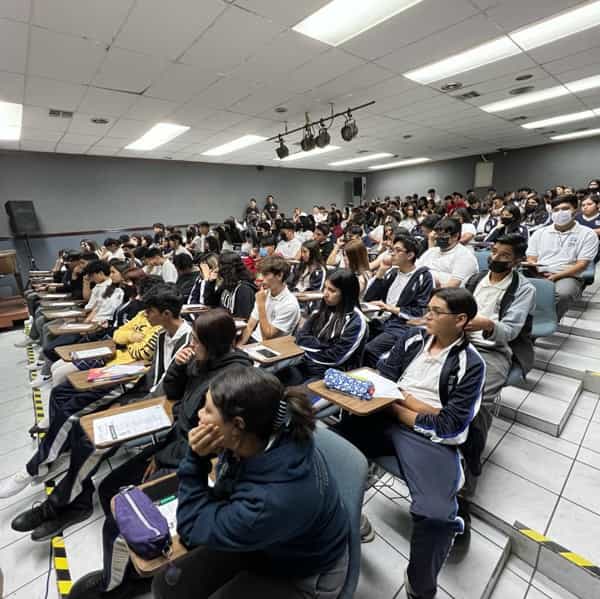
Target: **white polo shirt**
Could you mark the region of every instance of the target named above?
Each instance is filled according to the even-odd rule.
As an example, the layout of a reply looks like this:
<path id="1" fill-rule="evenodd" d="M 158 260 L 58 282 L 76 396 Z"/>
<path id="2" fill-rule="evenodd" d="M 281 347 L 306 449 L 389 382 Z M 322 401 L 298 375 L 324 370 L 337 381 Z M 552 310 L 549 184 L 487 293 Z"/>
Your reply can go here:
<path id="1" fill-rule="evenodd" d="M 592 229 L 575 222 L 574 226 L 566 232 L 559 232 L 553 225 L 539 229 L 529 240 L 527 251 L 527 256 L 536 257 L 540 266 L 538 270 L 553 273 L 557 273 L 573 265 L 577 260 L 584 260 L 593 261 L 598 251 L 598 237 Z"/>
<path id="2" fill-rule="evenodd" d="M 300 306 L 295 296 L 287 286 L 274 298 L 268 290 L 265 307 L 268 321 L 274 327 L 281 331 L 282 335 L 288 335 L 292 333 L 296 327 L 300 319 Z M 259 322 L 252 333 L 252 337 L 258 341 L 262 341 L 262 334 L 260 328 Z M 258 308 L 256 302 L 250 317 L 250 318 L 259 321 Z"/>
<path id="3" fill-rule="evenodd" d="M 413 270 L 407 273 L 405 273 L 396 268 L 396 276 L 389 288 L 384 302 L 389 305 L 396 306 L 402 292 L 413 273 L 416 270 L 413 267 Z"/>
<path id="4" fill-rule="evenodd" d="M 477 314 L 485 317 L 495 322 L 499 322 L 499 316 L 502 299 L 505 293 L 512 281 L 512 271 L 499 282 L 497 283 L 491 283 L 489 271 L 478 284 L 473 294 L 476 300 L 478 309 Z M 476 345 L 487 347 L 491 347 L 495 346 L 495 342 L 484 338 L 482 330 L 470 333 L 471 341 Z"/>
<path id="5" fill-rule="evenodd" d="M 416 268 L 425 266 L 429 268 L 433 277 L 439 281 L 442 286 L 447 284 L 449 280 L 456 279 L 462 282 L 466 281 L 469 277 L 478 272 L 478 263 L 473 251 L 459 243 L 455 247 L 443 253 L 439 247 L 434 247 L 427 250 L 416 262 Z"/>
<path id="6" fill-rule="evenodd" d="M 276 253 L 280 253 L 283 258 L 290 259 L 294 259 L 297 254 L 300 250 L 302 243 L 300 240 L 294 237 L 291 241 L 280 240 L 276 247 Z"/>

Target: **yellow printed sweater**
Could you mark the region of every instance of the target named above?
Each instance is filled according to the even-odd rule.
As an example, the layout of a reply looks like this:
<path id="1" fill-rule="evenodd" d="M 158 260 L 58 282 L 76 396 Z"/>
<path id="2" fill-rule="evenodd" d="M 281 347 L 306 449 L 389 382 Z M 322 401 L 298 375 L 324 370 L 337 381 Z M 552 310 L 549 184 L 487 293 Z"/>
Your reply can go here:
<path id="1" fill-rule="evenodd" d="M 159 326 L 152 326 L 147 319 L 145 311 L 142 310 L 131 320 L 114 331 L 113 336 L 114 342 L 119 346 L 124 346 L 126 349 L 118 349 L 114 358 L 106 365 L 109 366 L 128 363 L 135 361 L 141 361 L 150 362 L 155 352 L 158 334 L 163 329 Z M 140 341 L 132 341 L 133 333 L 142 333 L 144 338 Z"/>

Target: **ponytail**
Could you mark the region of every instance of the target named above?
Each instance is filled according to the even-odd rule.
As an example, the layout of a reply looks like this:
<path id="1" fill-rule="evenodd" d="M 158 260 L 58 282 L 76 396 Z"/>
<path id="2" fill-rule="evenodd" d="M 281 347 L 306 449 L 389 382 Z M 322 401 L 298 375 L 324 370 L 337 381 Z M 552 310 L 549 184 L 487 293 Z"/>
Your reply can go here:
<path id="1" fill-rule="evenodd" d="M 282 403 L 285 404 L 287 415 L 287 427 L 293 440 L 299 442 L 310 440 L 315 429 L 315 415 L 308 397 L 303 393 L 294 388 L 287 388 L 284 393 Z"/>

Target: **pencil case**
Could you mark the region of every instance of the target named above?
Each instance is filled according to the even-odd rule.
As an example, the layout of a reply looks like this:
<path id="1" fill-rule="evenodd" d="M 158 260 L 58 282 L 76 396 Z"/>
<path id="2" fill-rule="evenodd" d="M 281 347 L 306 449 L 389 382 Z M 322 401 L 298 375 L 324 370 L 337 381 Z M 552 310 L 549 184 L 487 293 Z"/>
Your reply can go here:
<path id="1" fill-rule="evenodd" d="M 368 400 L 372 399 L 375 389 L 374 385 L 372 382 L 355 378 L 339 370 L 330 368 L 325 372 L 324 381 L 327 388 L 342 392 L 356 397 L 362 400 Z"/>

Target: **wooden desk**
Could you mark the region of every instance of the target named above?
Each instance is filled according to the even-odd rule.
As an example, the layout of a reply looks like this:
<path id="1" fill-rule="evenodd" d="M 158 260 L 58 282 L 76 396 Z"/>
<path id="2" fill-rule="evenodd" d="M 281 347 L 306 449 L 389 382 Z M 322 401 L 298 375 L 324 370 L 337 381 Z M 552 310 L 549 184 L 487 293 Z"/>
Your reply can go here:
<path id="1" fill-rule="evenodd" d="M 31 270 L 30 269 L 29 274 L 30 277 L 35 276 L 45 276 L 52 275 L 52 271 L 50 270 Z"/>
<path id="2" fill-rule="evenodd" d="M 327 388 L 323 380 L 310 383 L 307 386 L 310 391 L 339 406 L 343 409 L 355 415 L 364 416 L 374 413 L 391 405 L 398 400 L 394 398 L 379 398 L 375 397 L 370 400 L 362 400 L 347 394 Z M 367 370 L 371 371 L 375 373 L 376 371 L 370 368 L 361 368 L 362 371 Z M 353 371 L 346 373 L 351 375 Z"/>
<path id="3" fill-rule="evenodd" d="M 87 391 L 93 389 L 97 389 L 114 386 L 134 381 L 144 375 L 148 371 L 149 367 L 147 367 L 145 371 L 141 373 L 108 381 L 94 382 L 87 381 L 88 371 L 81 371 L 69 374 L 68 379 L 75 389 L 81 391 Z M 130 365 L 139 364 L 133 361 Z"/>
<path id="4" fill-rule="evenodd" d="M 254 360 L 262 365 L 270 365 L 285 360 L 300 356 L 304 354 L 304 350 L 297 345 L 293 336 L 284 336 L 257 343 L 249 344 L 239 347 L 243 350 L 255 348 L 262 345 L 279 353 L 280 355 L 271 358 L 267 358 L 260 356 L 251 356 Z"/>
<path id="5" fill-rule="evenodd" d="M 45 299 L 40 302 L 41 308 L 56 309 L 56 310 L 63 309 L 73 309 L 84 304 L 83 300 L 51 300 Z"/>
<path id="6" fill-rule="evenodd" d="M 129 412 L 134 412 L 142 409 L 159 405 L 163 406 L 169 418 L 172 426 L 173 421 L 172 406 L 172 402 L 168 400 L 164 395 L 159 397 L 138 401 L 122 406 L 116 406 L 81 417 L 80 424 L 84 431 L 95 447 L 104 448 L 120 445 L 127 441 L 147 436 L 165 429 L 160 429 L 152 431 L 148 431 L 128 438 L 109 443 L 96 444 L 94 436 L 94 420 Z"/>
<path id="7" fill-rule="evenodd" d="M 50 333 L 56 336 L 64 334 L 71 334 L 76 333 L 81 334 L 85 334 L 93 332 L 97 330 L 99 325 L 96 323 L 80 323 L 67 322 L 59 318 L 56 322 L 51 322 L 48 326 Z M 65 325 L 70 325 L 72 324 L 79 324 L 81 327 L 74 328 Z"/>
<path id="8" fill-rule="evenodd" d="M 200 305 L 188 304 L 182 306 L 181 310 L 181 314 L 196 314 L 208 311 L 210 309 L 208 306 Z"/>
<path id="9" fill-rule="evenodd" d="M 324 294 L 320 292 L 308 292 L 298 292 L 294 293 L 295 296 L 299 303 L 303 303 L 322 300 Z"/>
<path id="10" fill-rule="evenodd" d="M 57 347 L 56 351 L 60 358 L 66 362 L 72 362 L 72 352 L 76 352 L 108 347 L 112 353 L 110 356 L 106 356 L 109 360 L 113 357 L 116 351 L 116 344 L 111 340 L 104 340 L 100 341 L 68 345 Z"/>
<path id="11" fill-rule="evenodd" d="M 73 319 L 82 318 L 86 316 L 86 312 L 84 310 L 70 309 L 63 309 L 57 310 L 50 308 L 42 308 L 42 313 L 48 320 L 61 319 Z"/>
<path id="12" fill-rule="evenodd" d="M 58 293 L 44 292 L 39 294 L 40 299 L 53 300 L 57 300 L 68 299 L 72 297 L 72 294 L 68 293 Z"/>

